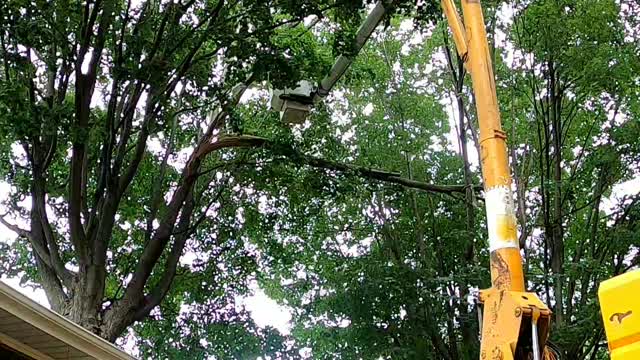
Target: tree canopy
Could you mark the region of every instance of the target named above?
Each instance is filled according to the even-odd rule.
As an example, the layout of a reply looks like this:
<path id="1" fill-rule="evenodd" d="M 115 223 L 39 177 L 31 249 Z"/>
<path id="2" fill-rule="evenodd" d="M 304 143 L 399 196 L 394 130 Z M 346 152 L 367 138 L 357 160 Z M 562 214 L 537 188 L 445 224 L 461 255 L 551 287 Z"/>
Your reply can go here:
<path id="1" fill-rule="evenodd" d="M 43 288 L 53 309 L 112 343 L 130 333 L 142 355 L 154 358 L 211 358 L 478 359 L 479 342 L 475 298 L 478 289 L 490 286 L 475 107 L 469 79 L 439 12 L 439 2 L 389 1 L 390 12 L 328 98 L 316 105 L 305 123 L 291 127 L 269 108 L 269 90 L 292 86 L 302 79 L 320 82 L 339 54 L 352 54 L 353 35 L 374 1 L 319 0 L 243 1 L 6 0 L 0 6 L 0 175 L 8 190 L 3 199 L 0 222 L 18 237 L 0 245 L 1 275 L 19 277 L 25 285 Z M 640 8 L 634 2 L 610 0 L 483 1 L 494 63 L 498 96 L 509 146 L 520 239 L 528 285 L 554 312 L 552 339 L 568 359 L 606 359 L 606 346 L 596 295 L 599 282 L 639 266 L 640 166 Z M 239 300 L 250 293 L 253 282 L 292 313 L 290 334 L 258 326 Z"/>

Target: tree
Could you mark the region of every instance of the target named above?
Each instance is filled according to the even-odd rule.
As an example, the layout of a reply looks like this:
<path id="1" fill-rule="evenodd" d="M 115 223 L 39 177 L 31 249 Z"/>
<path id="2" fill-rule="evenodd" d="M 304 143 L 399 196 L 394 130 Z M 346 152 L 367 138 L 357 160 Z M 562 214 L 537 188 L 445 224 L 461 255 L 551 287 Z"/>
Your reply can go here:
<path id="1" fill-rule="evenodd" d="M 264 182 L 279 177 L 279 171 L 271 171 L 268 178 L 257 170 L 263 168 L 251 158 L 268 154 L 274 162 L 288 161 L 280 171 L 303 166 L 324 169 L 331 177 L 338 172 L 435 192 L 460 192 L 462 187 L 433 185 L 400 177 L 396 174 L 309 156 L 293 147 L 291 131 L 268 114 L 260 124 L 241 121 L 251 107 L 241 109 L 238 102 L 249 86 L 289 87 L 301 78 L 321 79 L 336 54 L 347 51 L 367 1 L 190 1 L 180 2 L 100 0 L 92 1 L 34 1 L 10 0 L 0 4 L 0 52 L 2 56 L 0 102 L 2 177 L 11 187 L 1 222 L 21 238 L 2 253 L 6 273 L 22 276 L 23 281 L 42 287 L 53 309 L 109 341 L 114 341 L 132 324 L 153 317 L 176 320 L 181 306 L 193 304 L 192 319 L 203 313 L 199 325 L 226 324 L 242 333 L 251 333 L 246 314 L 230 307 L 235 296 L 246 292 L 246 279 L 257 272 L 256 259 L 238 233 L 242 227 L 236 177 L 248 169 Z M 325 26 L 337 26 L 340 30 L 318 38 L 304 22 L 314 16 Z M 397 1 L 389 4 L 401 13 L 415 11 L 410 2 Z M 427 18 L 435 5 L 430 3 L 419 8 L 422 17 Z M 188 264 L 182 256 L 195 253 L 196 260 Z"/>
<path id="2" fill-rule="evenodd" d="M 638 177 L 638 140 L 631 137 L 638 130 L 638 43 L 630 8 L 614 1 L 580 2 L 534 1 L 530 2 L 499 2 L 497 9 L 487 6 L 495 48 L 498 96 L 509 143 L 516 195 L 519 226 L 529 290 L 536 291 L 554 312 L 552 339 L 569 359 L 605 359 L 606 350 L 596 290 L 602 280 L 637 267 L 638 194 L 615 199 L 619 185 Z M 477 343 L 465 341 L 465 333 L 476 331 L 464 287 L 488 287 L 488 264 L 481 211 L 470 209 L 474 195 L 458 198 L 420 193 L 415 201 L 412 192 L 366 185 L 355 187 L 347 199 L 330 197 L 302 213 L 295 213 L 290 204 L 278 210 L 282 217 L 278 234 L 265 234 L 264 249 L 283 242 L 296 249 L 295 254 L 272 266 L 262 282 L 272 295 L 295 309 L 295 337 L 313 350 L 313 358 L 477 358 Z M 448 58 L 441 29 L 431 29 L 424 38 L 414 39 L 416 32 L 394 23 L 361 54 L 340 90 L 340 97 L 327 105 L 338 134 L 327 134 L 327 145 L 337 141 L 350 151 L 323 147 L 317 151 L 338 152 L 359 162 L 402 172 L 403 176 L 429 176 L 435 182 L 480 183 L 479 169 L 472 150 L 478 146 L 473 96 L 453 53 Z M 443 112 L 451 112 L 462 147 L 458 154 L 446 147 L 447 115 Z M 315 122 L 303 135 L 329 132 Z M 465 254 L 471 244 L 472 256 Z"/>
<path id="3" fill-rule="evenodd" d="M 369 1 L 246 1 L 128 2 L 111 0 L 36 2 L 13 0 L 0 3 L 0 79 L 0 173 L 10 188 L 0 221 L 20 238 L 2 249 L 2 272 L 44 289 L 53 309 L 112 342 L 132 328 L 143 353 L 154 357 L 225 358 L 260 356 L 296 358 L 300 348 L 310 347 L 314 358 L 392 358 L 477 359 L 477 319 L 470 301 L 476 288 L 489 287 L 480 173 L 473 149 L 478 147 L 473 95 L 460 60 L 451 51 L 444 22 L 437 25 L 437 2 L 392 1 L 395 17 L 389 17 L 328 100 L 317 106 L 305 124 L 287 127 L 268 108 L 268 88 L 291 86 L 301 79 L 321 80 L 338 54 L 350 54 L 353 35 Z M 600 281 L 638 266 L 638 195 L 611 202 L 614 188 L 640 174 L 638 67 L 638 7 L 630 2 L 609 0 L 577 1 L 484 2 L 494 57 L 499 100 L 509 140 L 527 282 L 555 312 L 553 337 L 569 359 L 599 359 L 606 352 L 595 293 Z M 255 280 L 273 298 L 288 306 L 295 315 L 290 337 L 257 327 L 236 300 L 248 292 L 248 283 Z M 406 25 L 417 18 L 417 29 Z"/>
<path id="4" fill-rule="evenodd" d="M 278 195 L 272 195 L 276 223 L 258 222 L 254 231 L 264 254 L 268 272 L 263 272 L 261 281 L 268 294 L 291 307 L 295 316 L 293 334 L 301 346 L 311 347 L 314 358 L 380 358 L 471 359 L 478 358 L 477 315 L 467 302 L 470 287 L 489 284 L 487 251 L 483 251 L 481 229 L 472 227 L 473 234 L 468 234 L 466 190 L 451 194 L 417 192 L 384 183 L 373 184 L 342 177 L 315 185 L 316 174 L 296 174 L 288 183 L 288 193 L 297 195 L 295 201 L 278 201 Z M 449 120 L 440 100 L 448 98 L 448 67 L 431 66 L 430 59 L 441 53 L 443 22 L 437 29 L 427 28 L 423 37 L 405 22 L 394 21 L 386 31 L 375 36 L 348 73 L 335 99 L 327 103 L 327 114 L 318 114 L 300 136 L 322 156 L 342 159 L 370 167 L 390 169 L 408 178 L 424 179 L 434 183 L 465 183 L 463 160 L 448 144 Z M 469 173 L 470 191 L 478 191 L 479 175 Z M 291 253 L 283 255 L 280 244 L 286 244 Z M 260 194 L 265 187 L 255 189 Z M 252 212 L 261 213 L 257 206 Z"/>
<path id="5" fill-rule="evenodd" d="M 607 213 L 603 211 L 605 198 L 610 197 L 615 185 L 637 176 L 638 160 L 635 141 L 619 135 L 637 128 L 636 118 L 638 54 L 637 44 L 626 32 L 625 11 L 616 1 L 576 2 L 536 1 L 518 10 L 513 31 L 515 43 L 525 54 L 512 64 L 518 71 L 511 81 L 526 97 L 516 95 L 504 102 L 513 108 L 511 119 L 513 128 L 529 129 L 527 134 L 521 132 L 513 146 L 514 156 L 522 165 L 519 194 L 529 199 L 530 217 L 526 226 L 530 231 L 541 230 L 540 235 L 531 234 L 530 246 L 543 249 L 543 253 L 532 254 L 529 262 L 543 287 L 539 288 L 554 312 L 555 336 L 569 358 L 595 358 L 603 346 L 601 342 L 603 335 L 596 299 L 598 283 L 620 272 L 632 263 L 623 264 L 635 245 L 621 238 L 615 241 L 620 247 L 612 248 L 607 243 L 624 227 L 626 231 L 637 232 L 627 224 L 638 205 L 634 199 L 623 200 Z M 611 217 L 619 220 L 610 223 Z"/>

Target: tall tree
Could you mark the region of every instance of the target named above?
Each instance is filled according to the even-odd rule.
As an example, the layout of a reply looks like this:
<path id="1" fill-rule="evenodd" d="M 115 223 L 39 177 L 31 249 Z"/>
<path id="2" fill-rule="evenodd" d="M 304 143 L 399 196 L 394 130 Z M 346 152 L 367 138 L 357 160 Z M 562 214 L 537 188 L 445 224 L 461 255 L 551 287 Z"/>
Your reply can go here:
<path id="1" fill-rule="evenodd" d="M 154 315 L 153 311 L 170 295 L 174 320 L 181 305 L 194 304 L 193 317 L 200 311 L 209 311 L 200 323 L 241 324 L 246 317 L 230 306 L 235 295 L 244 293 L 248 277 L 256 271 L 255 259 L 237 236 L 241 223 L 238 206 L 224 207 L 237 200 L 237 170 L 256 165 L 250 155 L 267 150 L 276 159 L 287 158 L 297 166 L 311 166 L 440 192 L 461 191 L 455 187 L 439 187 L 406 179 L 384 171 L 357 168 L 347 164 L 306 156 L 281 139 L 289 138 L 290 130 L 271 117 L 250 136 L 239 121 L 238 102 L 250 85 L 290 86 L 303 77 L 319 80 L 327 72 L 334 56 L 348 50 L 367 1 L 213 1 L 197 0 L 169 2 L 108 0 L 82 1 L 33 1 L 11 0 L 0 4 L 0 53 L 2 57 L 0 92 L 1 153 L 3 178 L 11 187 L 1 222 L 21 237 L 3 256 L 6 268 L 43 288 L 53 309 L 111 342 L 116 340 L 129 326 L 151 316 L 170 317 L 171 312 Z M 326 27 L 337 27 L 330 37 L 318 38 L 304 22 L 314 16 Z M 406 13 L 415 10 L 410 2 L 396 1 L 387 5 Z M 198 260 L 186 265 L 182 255 L 195 253 Z M 426 14 L 433 8 L 420 8 Z"/>
<path id="2" fill-rule="evenodd" d="M 552 339 L 568 359 L 599 359 L 607 356 L 597 299 L 598 284 L 609 277 L 637 267 L 637 228 L 638 195 L 616 200 L 621 184 L 638 177 L 638 142 L 629 136 L 637 132 L 638 44 L 625 4 L 606 0 L 595 2 L 499 2 L 493 17 L 498 94 L 510 148 L 518 205 L 519 239 L 525 255 L 528 288 L 539 293 L 556 315 Z M 482 211 L 477 211 L 475 233 L 469 236 L 469 198 L 418 194 L 416 211 L 413 193 L 397 193 L 386 187 L 382 189 L 356 188 L 348 199 L 332 198 L 305 215 L 304 226 L 289 228 L 285 226 L 296 221 L 295 215 L 282 221 L 298 252 L 306 254 L 279 264 L 277 272 L 262 281 L 272 295 L 293 307 L 298 325 L 293 334 L 319 358 L 420 358 L 457 359 L 477 351 L 477 343 L 464 341 L 470 314 L 467 299 L 461 299 L 465 285 L 488 287 Z M 458 182 L 479 181 L 477 160 L 460 150 L 457 154 L 447 147 L 448 124 L 458 124 L 458 139 L 466 149 L 474 149 L 478 139 L 474 129 L 473 94 L 459 76 L 462 72 L 454 55 L 446 56 L 440 30 L 428 31 L 426 37 L 417 37 L 415 31 L 396 23 L 366 49 L 348 75 L 340 96 L 328 106 L 338 133 L 328 135 L 327 145 L 338 141 L 350 150 L 344 155 L 375 167 L 393 168 L 407 176 L 427 175 Z M 471 267 L 466 253 L 471 239 L 481 240 L 473 246 Z"/>
<path id="3" fill-rule="evenodd" d="M 0 3 L 0 173 L 9 189 L 0 221 L 20 237 L 1 251 L 2 272 L 44 289 L 52 308 L 112 342 L 131 329 L 143 354 L 154 357 L 233 358 L 265 355 L 284 358 L 305 357 L 298 351 L 307 347 L 314 358 L 388 358 L 477 359 L 477 320 L 470 302 L 476 289 L 490 286 L 479 165 L 473 150 L 478 148 L 473 95 L 461 61 L 451 52 L 444 23 L 434 24 L 438 2 L 389 2 L 402 17 L 389 17 L 328 99 L 311 113 L 308 122 L 290 128 L 268 109 L 268 89 L 294 85 L 300 79 L 321 80 L 338 54 L 351 52 L 352 38 L 369 1 L 236 1 L 128 2 L 117 0 L 33 2 L 12 0 Z M 604 359 L 606 350 L 596 296 L 598 282 L 638 266 L 640 198 L 637 194 L 615 199 L 623 183 L 640 176 L 640 101 L 639 7 L 632 1 L 579 0 L 484 1 L 495 64 L 497 90 L 510 150 L 518 209 L 518 220 L 529 288 L 539 293 L 555 314 L 552 336 L 569 359 Z M 293 312 L 291 336 L 257 327 L 239 301 L 253 281 Z M 420 26 L 414 29 L 409 18 L 417 18 Z"/>
<path id="4" fill-rule="evenodd" d="M 530 219 L 521 221 L 528 238 L 530 272 L 536 276 L 530 278 L 554 312 L 555 337 L 569 358 L 596 358 L 604 348 L 601 342 L 603 337 L 596 297 L 599 282 L 622 271 L 624 259 L 634 252 L 634 245 L 622 240 L 614 251 L 607 242 L 622 224 L 609 220 L 622 214 L 626 222 L 637 207 L 637 202 L 631 199 L 618 202 L 611 210 L 606 203 L 616 185 L 638 176 L 637 165 L 636 141 L 620 136 L 621 132 L 635 131 L 637 127 L 636 97 L 638 76 L 637 43 L 625 29 L 628 24 L 623 6 L 618 1 L 537 1 L 514 7 L 515 15 L 511 35 L 517 52 L 503 70 L 504 77 L 514 90 L 512 94 L 502 97 L 507 120 L 514 130 L 512 157 L 519 165 L 518 197 L 525 200 L 521 205 Z"/>
<path id="5" fill-rule="evenodd" d="M 258 244 L 268 256 L 270 271 L 264 273 L 261 281 L 268 294 L 293 308 L 295 326 L 292 333 L 301 346 L 310 346 L 314 358 L 379 358 L 473 359 L 478 357 L 477 318 L 467 299 L 470 287 L 489 284 L 487 252 L 471 252 L 478 262 L 468 260 L 469 249 L 484 249 L 483 245 L 474 246 L 482 237 L 475 227 L 469 235 L 466 217 L 468 206 L 466 185 L 460 193 L 431 194 L 380 184 L 361 183 L 345 177 L 326 184 L 307 180 L 312 174 L 290 182 L 289 191 L 305 201 L 274 203 L 277 208 L 276 233 L 265 223 L 257 223 L 256 230 L 265 240 Z M 300 136 L 323 156 L 343 158 L 368 167 L 390 169 L 408 178 L 437 183 L 465 183 L 463 159 L 448 143 L 449 118 L 440 101 L 448 98 L 449 84 L 438 79 L 449 79 L 449 69 L 431 65 L 431 59 L 442 54 L 442 23 L 436 32 L 431 26 L 424 35 L 414 29 L 410 20 L 392 22 L 386 31 L 375 36 L 346 76 L 344 84 L 336 90 L 339 95 L 327 104 L 326 114 L 318 114 Z M 469 190 L 479 191 L 477 173 L 469 172 Z M 292 252 L 290 256 L 281 256 L 281 243 L 286 243 Z M 348 197 L 332 195 L 344 187 L 349 189 Z"/>

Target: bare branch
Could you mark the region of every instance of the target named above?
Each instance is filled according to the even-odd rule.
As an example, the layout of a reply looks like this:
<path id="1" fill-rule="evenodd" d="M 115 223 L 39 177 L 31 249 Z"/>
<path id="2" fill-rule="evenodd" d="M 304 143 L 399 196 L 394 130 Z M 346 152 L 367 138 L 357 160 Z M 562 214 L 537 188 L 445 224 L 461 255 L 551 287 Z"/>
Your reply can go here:
<path id="1" fill-rule="evenodd" d="M 42 260 L 45 265 L 51 267 L 51 262 L 50 257 L 47 250 L 43 244 L 34 240 L 32 236 L 30 231 L 23 229 L 18 226 L 10 223 L 4 218 L 7 214 L 0 216 L 0 223 L 1 223 L 10 230 L 17 234 L 19 236 L 27 239 L 32 246 L 38 258 Z"/>
<path id="2" fill-rule="evenodd" d="M 203 146 L 199 153 L 193 154 L 197 158 L 201 158 L 214 151 L 225 148 L 265 147 L 282 155 L 286 156 L 289 160 L 302 165 L 307 165 L 313 167 L 353 174 L 365 178 L 373 179 L 421 190 L 429 192 L 449 194 L 454 193 L 465 193 L 466 189 L 465 185 L 436 185 L 418 181 L 402 177 L 399 173 L 386 171 L 372 168 L 342 163 L 315 157 L 305 155 L 290 147 L 284 148 L 276 144 L 265 138 L 247 135 L 242 136 L 229 136 L 223 137 L 212 143 L 207 144 Z M 481 186 L 475 186 L 474 189 L 481 190 Z"/>
<path id="3" fill-rule="evenodd" d="M 29 231 L 21 228 L 17 225 L 9 223 L 5 218 L 6 214 L 1 216 L 0 217 L 0 223 L 1 223 L 10 230 L 18 235 L 18 236 L 23 237 L 29 239 L 30 235 Z"/>
<path id="4" fill-rule="evenodd" d="M 162 188 L 164 181 L 169 156 L 173 151 L 176 128 L 179 116 L 178 113 L 173 113 L 170 133 L 166 145 L 165 143 L 166 148 L 161 163 L 159 173 L 154 182 L 152 189 L 151 201 L 149 213 L 147 217 L 146 232 L 145 237 L 147 242 L 150 239 L 152 231 L 153 220 L 155 219 L 162 199 Z M 180 96 L 177 101 L 179 109 L 182 102 Z"/>

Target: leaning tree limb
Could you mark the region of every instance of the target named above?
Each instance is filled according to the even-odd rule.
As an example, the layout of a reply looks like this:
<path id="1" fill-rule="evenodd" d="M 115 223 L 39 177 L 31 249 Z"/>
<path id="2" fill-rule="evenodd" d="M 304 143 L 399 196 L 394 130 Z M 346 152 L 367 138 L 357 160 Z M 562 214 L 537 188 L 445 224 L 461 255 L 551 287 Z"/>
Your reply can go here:
<path id="1" fill-rule="evenodd" d="M 466 185 L 439 185 L 418 181 L 403 177 L 397 172 L 393 172 L 329 160 L 304 154 L 290 146 L 275 142 L 266 138 L 247 135 L 239 135 L 237 136 L 223 136 L 201 148 L 196 157 L 201 158 L 214 151 L 225 148 L 243 148 L 262 147 L 286 158 L 295 164 L 302 165 L 350 174 L 369 179 L 400 185 L 404 187 L 435 193 L 447 194 L 460 193 L 464 194 L 466 190 Z M 477 190 L 481 190 L 481 186 L 473 186 Z"/>

